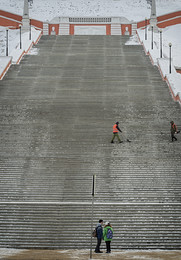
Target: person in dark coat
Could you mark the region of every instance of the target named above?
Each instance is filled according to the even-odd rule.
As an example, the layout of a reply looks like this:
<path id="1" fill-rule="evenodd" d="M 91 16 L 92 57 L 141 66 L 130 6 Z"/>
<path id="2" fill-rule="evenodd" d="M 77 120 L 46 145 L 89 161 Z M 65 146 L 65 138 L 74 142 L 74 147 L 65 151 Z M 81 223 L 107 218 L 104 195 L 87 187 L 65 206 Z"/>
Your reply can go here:
<path id="1" fill-rule="evenodd" d="M 171 126 L 171 135 L 172 143 L 174 140 L 177 141 L 177 138 L 175 137 L 175 133 L 179 133 L 180 131 L 177 130 L 177 126 L 175 125 L 174 121 L 172 121 L 170 122 Z"/>
<path id="2" fill-rule="evenodd" d="M 103 231 L 102 224 L 103 226 L 103 221 L 104 220 L 100 219 L 98 224 L 96 228 L 97 240 L 97 244 L 95 249 L 95 253 L 102 253 L 104 252 L 100 251 L 100 247 L 103 236 Z"/>

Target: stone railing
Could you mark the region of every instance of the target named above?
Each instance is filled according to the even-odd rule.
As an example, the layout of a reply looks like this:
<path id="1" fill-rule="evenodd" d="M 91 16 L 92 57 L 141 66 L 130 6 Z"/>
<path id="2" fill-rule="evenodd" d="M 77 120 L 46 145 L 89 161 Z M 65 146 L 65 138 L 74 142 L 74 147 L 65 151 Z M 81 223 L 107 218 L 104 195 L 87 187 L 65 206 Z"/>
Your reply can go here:
<path id="1" fill-rule="evenodd" d="M 82 17 L 76 18 L 77 17 L 73 18 L 69 18 L 69 22 L 72 23 L 105 23 L 103 24 L 107 23 L 111 23 L 112 19 L 113 18 L 103 17 L 93 17 L 95 18 L 87 17 Z"/>

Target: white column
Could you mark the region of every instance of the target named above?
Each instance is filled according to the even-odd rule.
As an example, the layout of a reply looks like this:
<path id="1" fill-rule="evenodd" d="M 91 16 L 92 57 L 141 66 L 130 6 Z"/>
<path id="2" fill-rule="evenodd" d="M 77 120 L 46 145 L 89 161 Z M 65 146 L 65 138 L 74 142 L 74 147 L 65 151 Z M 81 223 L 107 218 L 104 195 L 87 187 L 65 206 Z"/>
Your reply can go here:
<path id="1" fill-rule="evenodd" d="M 152 25 L 153 27 L 154 32 L 158 32 L 157 22 L 156 9 L 156 1 L 154 0 L 152 0 L 151 9 L 150 24 L 149 30 L 151 30 Z"/>
<path id="2" fill-rule="evenodd" d="M 29 11 L 28 0 L 24 0 L 24 8 L 23 12 L 22 25 L 22 30 L 23 32 L 28 31 L 29 31 L 29 25 L 30 27 L 29 23 L 30 25 L 29 16 Z"/>

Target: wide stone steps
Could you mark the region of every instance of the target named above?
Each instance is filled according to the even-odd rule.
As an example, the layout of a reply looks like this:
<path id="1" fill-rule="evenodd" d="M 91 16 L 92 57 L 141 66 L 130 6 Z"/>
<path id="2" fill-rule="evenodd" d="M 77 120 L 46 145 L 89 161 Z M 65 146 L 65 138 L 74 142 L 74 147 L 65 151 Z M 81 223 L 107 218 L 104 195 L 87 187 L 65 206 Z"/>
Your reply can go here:
<path id="1" fill-rule="evenodd" d="M 91 222 L 91 203 L 77 204 L 68 203 L 68 205 L 59 203 L 55 204 L 27 203 L 22 203 L 16 204 L 8 203 L 0 204 L 1 216 L 0 220 L 2 224 L 0 228 L 1 235 L 0 242 L 3 246 L 25 248 L 35 248 L 40 247 L 60 249 L 67 248 L 78 248 L 82 247 L 89 248 L 90 244 Z M 113 226 L 115 232 L 112 244 L 112 248 L 137 248 L 141 242 L 141 248 L 160 248 L 165 249 L 180 248 L 181 214 L 180 204 L 166 205 L 168 204 L 115 204 L 108 203 L 106 204 L 94 204 L 94 225 L 96 225 L 96 220 L 101 217 L 114 223 Z M 4 234 L 6 237 L 6 243 L 4 240 Z M 95 246 L 95 238 L 94 243 Z"/>
<path id="2" fill-rule="evenodd" d="M 122 249 L 149 248 L 180 249 L 181 209 L 180 189 L 181 185 L 181 149 L 179 135 L 177 144 L 170 141 L 170 120 L 174 120 L 180 126 L 180 106 L 172 100 L 167 85 L 161 79 L 158 69 L 152 65 L 149 59 L 144 53 L 142 46 L 132 46 L 124 45 L 130 37 L 116 36 L 42 36 L 37 46 L 38 55 L 28 55 L 23 58 L 20 65 L 11 67 L 0 85 L 0 146 L 0 247 L 39 248 L 90 248 L 91 218 L 91 199 L 92 175 L 96 174 L 94 221 L 95 226 L 99 218 L 110 220 L 115 231 L 114 239 L 112 243 L 113 248 Z M 116 121 L 120 121 L 122 144 L 111 144 L 112 126 Z M 132 143 L 125 142 L 128 137 Z"/>

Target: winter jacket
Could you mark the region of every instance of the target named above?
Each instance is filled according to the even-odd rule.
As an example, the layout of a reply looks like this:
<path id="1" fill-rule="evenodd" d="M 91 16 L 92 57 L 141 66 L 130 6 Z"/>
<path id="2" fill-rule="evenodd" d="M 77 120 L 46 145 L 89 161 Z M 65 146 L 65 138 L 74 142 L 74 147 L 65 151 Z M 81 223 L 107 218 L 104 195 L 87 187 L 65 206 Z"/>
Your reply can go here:
<path id="1" fill-rule="evenodd" d="M 105 242 L 108 241 L 112 241 L 112 239 L 108 239 L 107 236 L 108 229 L 111 229 L 112 230 L 112 234 L 113 234 L 113 230 L 112 227 L 108 226 L 107 225 L 104 229 L 103 233 L 103 237 Z"/>
<path id="2" fill-rule="evenodd" d="M 101 224 L 99 223 L 96 228 L 97 236 L 98 239 L 102 239 L 103 237 L 103 229 Z"/>
<path id="3" fill-rule="evenodd" d="M 122 132 L 118 125 L 116 124 L 114 125 L 113 126 L 113 133 L 115 133 Z"/>
<path id="4" fill-rule="evenodd" d="M 171 132 L 173 135 L 176 131 L 177 133 L 177 127 L 174 123 L 172 124 L 171 125 Z"/>

